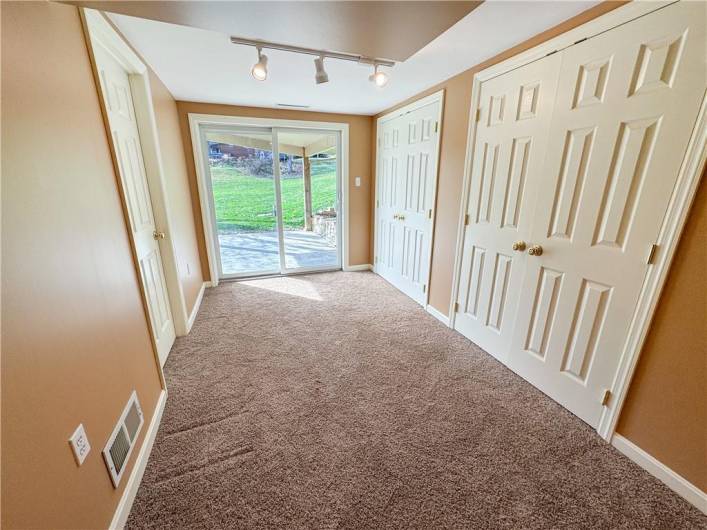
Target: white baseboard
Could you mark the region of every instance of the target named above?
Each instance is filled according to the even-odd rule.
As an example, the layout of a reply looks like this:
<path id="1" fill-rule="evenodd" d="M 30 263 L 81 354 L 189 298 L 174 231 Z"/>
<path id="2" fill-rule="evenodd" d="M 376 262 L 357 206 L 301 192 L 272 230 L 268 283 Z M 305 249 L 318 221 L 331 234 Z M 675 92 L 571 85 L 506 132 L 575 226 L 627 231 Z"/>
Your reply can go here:
<path id="1" fill-rule="evenodd" d="M 449 317 L 438 310 L 432 306 L 428 304 L 425 308 L 427 312 L 433 316 L 438 320 L 448 327 L 450 326 L 450 322 Z"/>
<path id="2" fill-rule="evenodd" d="M 344 266 L 343 269 L 345 272 L 366 271 L 372 270 L 372 265 L 368 264 L 361 264 L 359 265 L 354 265 Z"/>
<path id="3" fill-rule="evenodd" d="M 611 442 L 613 446 L 631 460 L 657 478 L 676 493 L 695 506 L 704 513 L 707 514 L 707 494 L 678 474 L 661 462 L 624 437 L 615 433 L 612 438 Z"/>
<path id="4" fill-rule="evenodd" d="M 109 527 L 112 530 L 123 530 L 130 512 L 147 464 L 161 420 L 165 405 L 167 396 L 167 391 L 163 389 L 160 395 L 142 445 L 139 452 L 133 468 L 113 518 Z"/>
<path id="5" fill-rule="evenodd" d="M 191 312 L 188 319 L 187 324 L 187 333 L 190 332 L 200 307 L 206 287 L 210 286 L 211 282 L 203 282 Z"/>

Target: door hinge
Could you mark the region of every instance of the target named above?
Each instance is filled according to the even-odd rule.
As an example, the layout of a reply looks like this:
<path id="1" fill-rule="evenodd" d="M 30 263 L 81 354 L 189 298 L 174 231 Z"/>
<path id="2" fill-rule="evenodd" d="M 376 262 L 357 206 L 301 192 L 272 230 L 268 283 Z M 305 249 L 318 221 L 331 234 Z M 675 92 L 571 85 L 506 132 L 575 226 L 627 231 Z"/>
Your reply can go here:
<path id="1" fill-rule="evenodd" d="M 376 200 L 376 207 L 380 207 L 380 201 L 378 200 Z"/>
<path id="2" fill-rule="evenodd" d="M 654 264 L 656 255 L 658 250 L 658 246 L 657 244 L 653 244 L 649 252 L 646 263 L 649 264 Z"/>
<path id="3" fill-rule="evenodd" d="M 469 214 L 465 214 L 464 220 L 464 224 L 465 226 L 469 225 Z"/>
<path id="4" fill-rule="evenodd" d="M 428 212 L 428 218 L 431 219 L 432 219 L 432 209 L 429 209 Z"/>
<path id="5" fill-rule="evenodd" d="M 435 132 L 438 132 L 439 130 L 439 123 L 437 120 L 435 123 Z"/>
<path id="6" fill-rule="evenodd" d="M 423 283 L 422 288 L 423 293 L 426 293 L 426 285 L 424 284 Z"/>
<path id="7" fill-rule="evenodd" d="M 584 37 L 586 38 L 583 38 L 579 40 L 574 42 L 573 45 L 575 45 L 585 41 L 589 39 L 589 37 Z"/>
<path id="8" fill-rule="evenodd" d="M 459 303 L 457 302 L 455 302 L 454 307 L 454 311 L 455 313 L 459 312 Z"/>
<path id="9" fill-rule="evenodd" d="M 475 121 L 478 122 L 480 121 L 481 117 L 481 108 L 477 108 L 476 112 Z"/>
<path id="10" fill-rule="evenodd" d="M 606 389 L 602 394 L 601 403 L 602 406 L 607 406 L 612 395 L 610 390 Z"/>

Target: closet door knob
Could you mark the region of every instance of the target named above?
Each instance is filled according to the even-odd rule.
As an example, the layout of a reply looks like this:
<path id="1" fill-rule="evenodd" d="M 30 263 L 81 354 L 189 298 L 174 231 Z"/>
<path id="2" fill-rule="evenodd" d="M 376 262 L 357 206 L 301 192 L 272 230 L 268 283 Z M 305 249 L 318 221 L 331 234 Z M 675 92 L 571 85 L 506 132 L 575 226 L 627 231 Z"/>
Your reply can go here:
<path id="1" fill-rule="evenodd" d="M 543 250 L 542 246 L 538 245 L 533 245 L 528 248 L 528 254 L 534 256 L 539 256 L 543 254 Z"/>
<path id="2" fill-rule="evenodd" d="M 515 251 L 524 251 L 526 248 L 526 244 L 524 241 L 520 240 L 513 243 L 512 248 Z"/>

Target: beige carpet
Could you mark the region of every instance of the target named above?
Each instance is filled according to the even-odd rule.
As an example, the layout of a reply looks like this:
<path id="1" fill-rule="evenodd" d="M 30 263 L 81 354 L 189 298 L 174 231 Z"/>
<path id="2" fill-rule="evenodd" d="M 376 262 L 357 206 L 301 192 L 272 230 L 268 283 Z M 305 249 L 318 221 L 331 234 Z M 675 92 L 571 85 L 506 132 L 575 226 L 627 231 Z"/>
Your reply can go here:
<path id="1" fill-rule="evenodd" d="M 190 336 L 178 339 L 165 368 L 169 393 L 163 421 L 128 523 L 128 528 L 633 528 L 678 529 L 707 527 L 706 517 L 600 439 L 592 429 L 373 274 L 342 272 L 224 284 L 208 291 Z"/>

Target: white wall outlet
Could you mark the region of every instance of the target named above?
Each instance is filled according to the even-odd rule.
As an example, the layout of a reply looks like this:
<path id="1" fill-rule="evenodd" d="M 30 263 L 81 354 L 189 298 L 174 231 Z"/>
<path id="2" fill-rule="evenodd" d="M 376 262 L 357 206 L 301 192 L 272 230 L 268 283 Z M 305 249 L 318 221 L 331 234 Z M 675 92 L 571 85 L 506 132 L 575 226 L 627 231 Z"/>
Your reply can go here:
<path id="1" fill-rule="evenodd" d="M 355 180 L 355 187 L 360 187 L 361 183 L 361 178 L 360 176 L 356 176 L 354 180 Z"/>
<path id="2" fill-rule="evenodd" d="M 80 424 L 69 439 L 69 443 L 72 449 L 77 465 L 82 465 L 91 448 L 86 434 L 82 424 Z"/>

